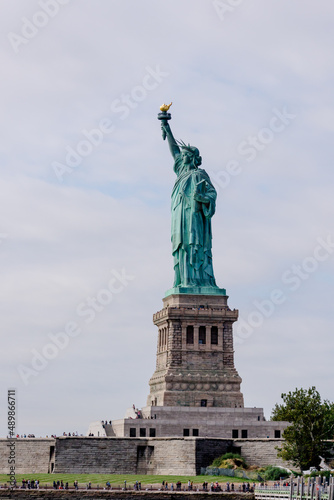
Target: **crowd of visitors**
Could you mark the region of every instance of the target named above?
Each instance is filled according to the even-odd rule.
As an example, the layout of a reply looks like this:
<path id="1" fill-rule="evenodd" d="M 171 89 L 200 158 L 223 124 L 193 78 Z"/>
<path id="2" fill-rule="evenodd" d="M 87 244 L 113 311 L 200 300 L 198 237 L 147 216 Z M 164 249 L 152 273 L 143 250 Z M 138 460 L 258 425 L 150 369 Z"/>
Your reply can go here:
<path id="1" fill-rule="evenodd" d="M 26 479 L 28 480 L 22 479 L 22 484 L 21 488 L 24 489 L 39 489 L 39 481 L 38 479 L 34 480 Z"/>
<path id="2" fill-rule="evenodd" d="M 69 488 L 68 482 L 67 481 L 64 486 L 64 482 L 61 480 L 62 481 L 57 480 L 59 481 L 53 481 L 53 489 L 59 490 L 58 489 L 64 490 L 62 489 L 68 490 Z"/>
<path id="3" fill-rule="evenodd" d="M 255 488 L 255 483 L 251 486 L 248 482 L 244 483 L 239 483 L 236 485 L 232 483 L 219 484 L 218 482 L 211 482 L 210 485 L 205 480 L 202 485 L 195 484 L 189 479 L 187 483 L 182 485 L 181 481 L 177 481 L 176 483 L 168 483 L 167 481 L 163 480 L 160 487 L 159 486 L 158 491 L 190 491 L 231 492 L 245 493 L 250 492 L 254 492 Z M 58 490 L 79 489 L 78 481 L 76 479 L 71 487 L 68 482 L 61 480 L 54 480 L 52 485 L 53 489 Z M 17 485 L 15 480 L 14 488 L 29 489 L 40 489 L 40 481 L 38 480 L 22 479 L 22 485 Z M 127 486 L 127 481 L 124 481 L 124 486 L 123 490 L 132 489 L 132 488 L 136 491 L 142 491 L 142 485 L 140 481 L 136 480 L 132 485 Z M 107 481 L 105 487 L 101 487 L 104 489 L 111 490 L 112 488 L 110 481 Z M 88 490 L 92 489 L 92 485 L 90 481 L 85 487 Z M 144 486 L 146 490 L 157 489 L 153 487 Z M 119 486 L 114 486 L 115 490 L 119 489 Z M 42 488 L 49 487 L 44 485 L 43 484 Z M 100 489 L 98 485 L 96 489 Z"/>
<path id="4" fill-rule="evenodd" d="M 33 438 L 37 437 L 33 434 L 32 433 L 28 434 L 16 434 L 16 438 Z M 70 433 L 63 432 L 62 436 L 79 436 L 83 437 L 83 433 L 79 435 L 78 431 L 74 431 L 76 432 L 68 432 Z M 53 434 L 49 437 L 54 438 L 58 437 L 57 436 L 56 434 Z M 44 437 L 49 438 L 48 434 Z M 39 437 L 42 438 L 42 436 Z M 8 435 L 7 437 L 9 437 Z"/>
<path id="5" fill-rule="evenodd" d="M 17 438 L 35 438 L 35 435 L 34 434 L 30 434 L 26 435 L 26 434 L 21 435 L 17 434 L 16 437 Z"/>
<path id="6" fill-rule="evenodd" d="M 221 485 L 217 482 L 212 482 L 209 488 L 208 482 L 204 481 L 202 485 L 202 491 L 221 492 L 232 492 L 236 491 L 241 492 L 254 492 L 255 488 L 255 482 L 251 487 L 250 483 L 242 483 L 238 484 L 237 489 L 234 483 L 226 482 L 224 490 L 224 485 Z M 164 490 L 181 491 L 182 487 L 182 484 L 179 480 L 175 485 L 172 483 L 169 485 L 166 481 L 162 481 L 160 491 Z M 194 486 L 193 481 L 188 480 L 186 489 L 189 491 L 200 490 L 199 486 Z"/>

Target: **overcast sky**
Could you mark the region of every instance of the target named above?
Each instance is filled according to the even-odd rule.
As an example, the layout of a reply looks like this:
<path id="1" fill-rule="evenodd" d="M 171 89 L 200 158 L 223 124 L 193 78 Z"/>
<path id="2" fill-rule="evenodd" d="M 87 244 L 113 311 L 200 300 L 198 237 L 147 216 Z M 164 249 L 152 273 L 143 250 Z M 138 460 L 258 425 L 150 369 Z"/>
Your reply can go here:
<path id="1" fill-rule="evenodd" d="M 334 6 L 330 1 L 206 0 L 121 0 L 2 0 L 0 7 L 2 77 L 0 81 L 1 117 L 1 217 L 0 221 L 1 399 L 3 405 L 0 434 L 5 437 L 7 388 L 17 388 L 18 432 L 40 436 L 77 431 L 84 434 L 92 420 L 123 418 L 127 407 L 146 405 L 149 378 L 154 373 L 157 335 L 151 316 L 163 306 L 161 300 L 173 280 L 170 234 L 170 196 L 175 178 L 172 159 L 162 138 L 157 115 L 161 103 L 173 101 L 171 126 L 176 138 L 199 147 L 205 167 L 218 191 L 217 211 L 213 219 L 213 251 L 217 285 L 226 288 L 230 307 L 238 309 L 240 320 L 235 326 L 235 363 L 242 379 L 245 406 L 264 407 L 267 418 L 282 392 L 315 385 L 323 397 L 333 401 L 333 286 L 334 282 L 333 173 L 333 22 Z"/>

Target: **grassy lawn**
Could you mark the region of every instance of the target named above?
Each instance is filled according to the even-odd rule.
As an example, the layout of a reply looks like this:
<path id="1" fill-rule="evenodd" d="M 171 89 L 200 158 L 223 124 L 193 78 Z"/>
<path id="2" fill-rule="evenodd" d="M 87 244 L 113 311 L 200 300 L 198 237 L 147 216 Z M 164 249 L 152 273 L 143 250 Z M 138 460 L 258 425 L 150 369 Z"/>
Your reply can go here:
<path id="1" fill-rule="evenodd" d="M 194 484 L 201 484 L 205 481 L 209 483 L 214 482 L 224 483 L 228 481 L 231 483 L 247 482 L 247 480 L 234 477 L 220 476 L 182 476 L 140 475 L 93 474 L 16 474 L 17 483 L 20 484 L 23 478 L 33 480 L 39 479 L 41 488 L 46 484 L 52 487 L 53 481 L 58 481 L 68 482 L 71 487 L 76 479 L 81 487 L 91 482 L 93 487 L 99 484 L 103 488 L 108 480 L 114 487 L 119 486 L 124 487 L 124 480 L 127 480 L 127 486 L 131 487 L 137 480 L 142 483 L 142 487 L 149 485 L 161 485 L 162 481 L 167 481 L 169 485 L 181 481 L 182 485 L 187 485 L 188 480 L 193 481 Z M 4 474 L 0 474 L 0 484 L 8 483 L 8 477 Z"/>

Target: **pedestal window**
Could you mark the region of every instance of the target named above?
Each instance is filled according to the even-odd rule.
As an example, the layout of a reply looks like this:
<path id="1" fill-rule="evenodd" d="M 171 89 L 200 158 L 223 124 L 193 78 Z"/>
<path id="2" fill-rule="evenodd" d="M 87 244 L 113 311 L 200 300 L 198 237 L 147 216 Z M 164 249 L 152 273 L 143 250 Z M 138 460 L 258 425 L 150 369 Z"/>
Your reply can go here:
<path id="1" fill-rule="evenodd" d="M 216 326 L 212 326 L 211 329 L 211 345 L 218 345 L 218 327 Z"/>
<path id="2" fill-rule="evenodd" d="M 206 327 L 204 326 L 200 326 L 199 329 L 199 344 L 206 344 Z"/>
<path id="3" fill-rule="evenodd" d="M 187 325 L 186 338 L 186 343 L 189 344 L 194 344 L 194 327 L 190 325 L 188 327 Z"/>

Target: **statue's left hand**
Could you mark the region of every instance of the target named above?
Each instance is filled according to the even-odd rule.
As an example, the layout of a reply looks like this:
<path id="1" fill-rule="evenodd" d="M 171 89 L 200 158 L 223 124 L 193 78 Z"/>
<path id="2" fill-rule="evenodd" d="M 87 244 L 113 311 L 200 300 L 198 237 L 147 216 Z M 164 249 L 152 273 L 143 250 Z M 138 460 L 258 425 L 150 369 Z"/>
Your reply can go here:
<path id="1" fill-rule="evenodd" d="M 199 193 L 195 191 L 193 196 L 195 201 L 197 201 L 203 203 L 209 203 L 209 198 L 206 196 Z"/>

